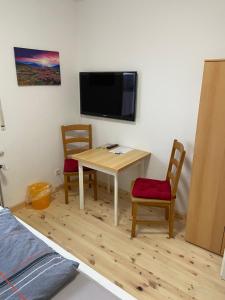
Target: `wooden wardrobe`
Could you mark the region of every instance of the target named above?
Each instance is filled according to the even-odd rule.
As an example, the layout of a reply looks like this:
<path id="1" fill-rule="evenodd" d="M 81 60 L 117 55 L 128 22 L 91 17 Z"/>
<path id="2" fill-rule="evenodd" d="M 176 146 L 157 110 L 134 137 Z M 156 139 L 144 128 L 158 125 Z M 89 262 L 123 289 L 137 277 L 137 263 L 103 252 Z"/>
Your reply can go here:
<path id="1" fill-rule="evenodd" d="M 189 203 L 186 228 L 186 240 L 192 243 L 218 254 L 223 255 L 225 244 L 225 60 L 207 60 L 205 62 L 199 110 L 192 169 L 190 193 L 189 196 Z"/>

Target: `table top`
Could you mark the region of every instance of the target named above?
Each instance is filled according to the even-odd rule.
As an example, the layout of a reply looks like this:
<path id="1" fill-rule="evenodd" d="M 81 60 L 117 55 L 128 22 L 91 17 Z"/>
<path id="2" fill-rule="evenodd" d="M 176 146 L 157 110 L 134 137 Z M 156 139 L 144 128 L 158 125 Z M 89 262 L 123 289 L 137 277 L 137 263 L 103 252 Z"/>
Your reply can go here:
<path id="1" fill-rule="evenodd" d="M 118 172 L 132 165 L 145 158 L 149 157 L 151 153 L 150 152 L 134 149 L 126 153 L 120 154 L 116 154 L 109 151 L 111 150 L 100 148 L 94 148 L 96 149 L 92 149 L 76 154 L 72 155 L 72 158 L 77 160 L 85 164 L 85 163 L 90 165 L 109 170 L 114 172 Z"/>

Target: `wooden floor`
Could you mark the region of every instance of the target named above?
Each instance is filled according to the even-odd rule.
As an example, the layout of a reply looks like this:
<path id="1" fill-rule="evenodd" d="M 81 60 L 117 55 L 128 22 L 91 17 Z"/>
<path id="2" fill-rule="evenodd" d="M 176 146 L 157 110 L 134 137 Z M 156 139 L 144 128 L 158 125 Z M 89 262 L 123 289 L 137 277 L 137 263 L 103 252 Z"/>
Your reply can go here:
<path id="1" fill-rule="evenodd" d="M 222 258 L 209 252 L 184 241 L 184 225 L 182 220 L 176 220 L 175 225 L 176 235 L 175 239 L 167 239 L 167 226 L 145 227 L 138 227 L 138 237 L 131 241 L 130 236 L 131 221 L 130 216 L 130 202 L 128 193 L 120 192 L 119 206 L 120 210 L 119 227 L 113 227 L 113 196 L 103 188 L 99 188 L 98 202 L 93 201 L 91 190 L 85 191 L 86 207 L 85 211 L 79 210 L 79 198 L 77 193 L 71 191 L 69 205 L 64 205 L 64 196 L 63 189 L 57 192 L 49 208 L 41 211 L 36 211 L 30 208 L 23 208 L 16 211 L 16 215 L 30 225 L 60 245 L 138 299 L 164 299 L 185 299 L 220 300 L 225 299 L 225 281 L 221 280 L 219 275 Z M 163 214 L 160 210 L 155 210 L 151 213 L 153 218 Z M 147 213 L 143 210 L 142 214 Z"/>

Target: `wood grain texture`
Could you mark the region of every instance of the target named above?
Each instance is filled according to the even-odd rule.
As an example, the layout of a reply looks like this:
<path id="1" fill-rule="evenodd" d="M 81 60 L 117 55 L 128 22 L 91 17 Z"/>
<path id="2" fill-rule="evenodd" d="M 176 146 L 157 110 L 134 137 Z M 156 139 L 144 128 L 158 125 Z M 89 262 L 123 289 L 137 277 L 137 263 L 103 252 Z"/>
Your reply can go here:
<path id="1" fill-rule="evenodd" d="M 186 240 L 216 253 L 220 254 L 223 235 L 225 224 L 225 203 L 224 199 L 225 195 L 225 140 L 224 136 L 225 128 L 225 61 L 218 61 L 216 62 L 206 62 L 204 71 L 200 104 L 199 111 L 192 171 L 191 185 L 189 199 L 189 204 L 187 220 L 186 236 Z"/>
<path id="2" fill-rule="evenodd" d="M 110 170 L 111 171 L 118 172 L 136 163 L 141 160 L 150 156 L 150 152 L 135 149 L 131 150 L 131 151 L 121 155 L 115 154 L 106 149 L 98 148 L 94 149 L 91 149 L 87 151 L 78 154 L 74 154 L 72 157 L 75 159 L 80 161 L 84 163 L 90 164 L 94 166 Z"/>
<path id="3" fill-rule="evenodd" d="M 205 62 L 225 62 L 225 61 L 224 57 L 223 59 L 206 59 Z"/>
<path id="4" fill-rule="evenodd" d="M 88 149 L 92 149 L 92 126 L 89 124 L 75 124 L 71 125 L 62 125 L 61 128 L 62 137 L 64 153 L 64 158 L 66 159 L 71 158 L 71 154 L 79 153 Z M 64 170 L 64 181 L 65 199 L 65 203 L 68 204 L 68 193 L 71 187 L 78 184 L 78 171 L 74 170 L 73 172 L 69 172 Z M 84 175 L 88 175 L 89 183 L 90 188 L 93 182 L 94 199 L 97 200 L 97 171 L 89 169 L 84 169 Z"/>
<path id="5" fill-rule="evenodd" d="M 131 237 L 136 237 L 136 224 L 143 224 L 143 221 L 137 217 L 138 208 L 142 205 L 152 207 L 161 207 L 165 209 L 165 219 L 168 220 L 169 230 L 169 238 L 174 237 L 173 233 L 174 215 L 175 200 L 180 176 L 185 156 L 185 152 L 183 144 L 175 140 L 174 140 L 170 158 L 168 166 L 168 172 L 167 170 L 166 180 L 170 182 L 171 190 L 171 196 L 169 200 L 158 199 L 144 198 L 134 197 L 132 194 L 134 183 L 131 184 L 131 190 L 132 212 L 132 224 Z M 149 224 L 151 224 L 153 220 L 149 220 Z M 144 223 L 148 224 L 145 219 Z M 176 157 L 180 157 L 177 160 Z"/>
<path id="6" fill-rule="evenodd" d="M 62 125 L 61 127 L 61 131 L 63 144 L 64 154 L 64 158 L 68 158 L 72 155 L 70 154 L 79 153 L 85 150 L 93 148 L 92 147 L 92 126 L 89 124 L 74 124 L 70 125 Z M 84 145 L 83 145 L 79 143 L 84 143 Z"/>
<path id="7" fill-rule="evenodd" d="M 131 208 L 129 194 L 120 191 L 119 197 L 120 223 L 118 227 L 113 226 L 113 195 L 108 193 L 106 189 L 99 188 L 98 201 L 93 201 L 90 188 L 85 191 L 86 199 L 86 210 L 79 210 L 79 199 L 78 192 L 72 190 L 69 195 L 69 204 L 65 206 L 63 190 L 57 192 L 49 208 L 42 211 L 24 208 L 17 211 L 16 215 L 30 225 L 38 230 L 115 283 L 140 300 L 178 300 L 182 299 L 191 300 L 224 300 L 225 290 L 225 282 L 221 280 L 219 275 L 222 259 L 221 257 L 184 241 L 184 223 L 180 220 L 175 220 L 176 239 L 167 239 L 167 225 L 138 226 L 138 238 L 130 239 L 131 219 Z M 139 213 L 147 217 L 151 213 L 153 219 L 165 218 L 163 212 L 155 207 L 153 211 L 143 207 Z"/>
<path id="8" fill-rule="evenodd" d="M 166 178 L 169 182 L 170 180 L 171 188 L 171 193 L 172 198 L 176 198 L 177 188 L 178 188 L 178 184 L 180 177 L 183 164 L 186 153 L 186 152 L 182 143 L 175 139 L 173 142 L 173 144 L 167 173 Z"/>

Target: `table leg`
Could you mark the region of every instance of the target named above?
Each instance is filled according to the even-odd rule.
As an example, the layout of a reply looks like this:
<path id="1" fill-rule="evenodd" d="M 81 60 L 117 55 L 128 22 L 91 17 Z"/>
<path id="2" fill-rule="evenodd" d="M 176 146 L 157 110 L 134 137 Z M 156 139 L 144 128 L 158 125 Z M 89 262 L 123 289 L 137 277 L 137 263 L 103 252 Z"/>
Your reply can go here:
<path id="1" fill-rule="evenodd" d="M 79 189 L 80 205 L 80 209 L 84 209 L 84 192 L 83 177 L 83 167 L 81 163 L 79 161 Z"/>
<path id="2" fill-rule="evenodd" d="M 118 176 L 116 173 L 114 176 L 114 225 L 117 226 L 118 224 Z"/>
<path id="3" fill-rule="evenodd" d="M 107 175 L 107 192 L 110 193 L 110 177 L 111 179 L 110 175 Z"/>

